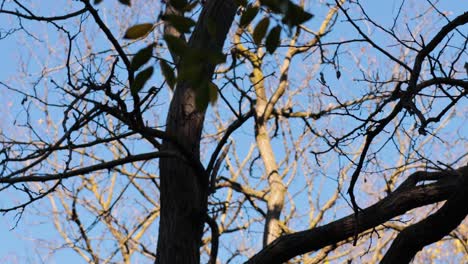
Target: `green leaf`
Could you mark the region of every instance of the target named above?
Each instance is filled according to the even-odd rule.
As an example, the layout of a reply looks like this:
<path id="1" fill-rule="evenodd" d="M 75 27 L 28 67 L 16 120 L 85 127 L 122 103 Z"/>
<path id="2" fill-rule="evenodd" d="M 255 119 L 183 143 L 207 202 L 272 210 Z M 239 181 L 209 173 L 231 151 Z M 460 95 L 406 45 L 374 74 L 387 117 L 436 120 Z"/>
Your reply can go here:
<path id="1" fill-rule="evenodd" d="M 196 96 L 195 100 L 196 108 L 200 111 L 205 111 L 208 106 L 208 103 L 212 103 L 210 104 L 213 105 L 217 102 L 218 96 L 218 87 L 213 82 L 209 81 L 205 81 L 199 87 L 195 88 L 196 90 Z"/>
<path id="2" fill-rule="evenodd" d="M 305 22 L 313 17 L 313 15 L 307 12 L 301 7 L 291 2 L 289 2 L 285 13 L 284 12 L 283 22 L 289 25 L 290 26 L 297 26 Z"/>
<path id="3" fill-rule="evenodd" d="M 138 51 L 132 59 L 131 64 L 131 69 L 134 71 L 136 71 L 142 66 L 149 61 L 152 57 L 153 52 L 154 44 L 152 44 Z"/>
<path id="4" fill-rule="evenodd" d="M 170 5 L 176 9 L 180 11 L 184 11 L 184 8 L 188 5 L 187 0 L 170 0 Z"/>
<path id="5" fill-rule="evenodd" d="M 212 82 L 209 82 L 208 86 L 208 90 L 209 100 L 211 104 L 212 105 L 213 105 L 217 102 L 218 96 L 218 89 L 217 85 Z"/>
<path id="6" fill-rule="evenodd" d="M 240 6 L 244 6 L 243 7 L 247 6 L 247 0 L 235 0 L 235 3 Z"/>
<path id="7" fill-rule="evenodd" d="M 240 27 L 244 27 L 251 23 L 252 21 L 258 13 L 260 8 L 249 5 L 246 9 L 242 15 L 240 19 Z"/>
<path id="8" fill-rule="evenodd" d="M 286 24 L 291 27 L 293 26 L 297 26 L 305 22 L 313 17 L 313 15 L 307 12 L 301 7 L 290 0 L 261 0 L 260 3 L 264 6 L 268 7 L 273 13 L 283 14 L 282 22 Z"/>
<path id="9" fill-rule="evenodd" d="M 284 13 L 284 11 L 287 6 L 288 2 L 285 0 L 262 0 L 260 1 L 261 5 L 268 7 L 271 11 L 278 14 L 283 13 Z"/>
<path id="10" fill-rule="evenodd" d="M 206 82 L 204 82 L 204 83 L 197 88 L 196 87 L 195 103 L 197 110 L 201 111 L 205 111 L 207 107 L 210 100 L 209 84 Z"/>
<path id="11" fill-rule="evenodd" d="M 225 62 L 226 60 L 226 55 L 221 52 L 218 52 L 210 50 L 201 50 L 202 53 L 200 54 L 204 54 L 204 59 L 208 62 L 214 65 L 217 65 Z"/>
<path id="12" fill-rule="evenodd" d="M 217 30 L 216 27 L 216 23 L 212 18 L 208 17 L 207 20 L 207 25 L 206 23 L 207 30 L 209 34 L 212 39 L 216 39 L 216 35 Z"/>
<path id="13" fill-rule="evenodd" d="M 196 25 L 195 21 L 189 18 L 183 16 L 172 14 L 168 15 L 164 15 L 162 18 L 163 20 L 168 22 L 181 33 L 190 33 L 192 27 Z"/>
<path id="14" fill-rule="evenodd" d="M 183 64 L 181 68 L 178 75 L 177 80 L 180 81 L 187 81 L 191 83 L 192 85 L 197 86 L 200 82 L 202 75 L 202 67 L 198 64 Z"/>
<path id="15" fill-rule="evenodd" d="M 131 6 L 131 4 L 130 0 L 119 0 L 120 3 L 128 6 Z"/>
<path id="16" fill-rule="evenodd" d="M 276 50 L 280 43 L 281 28 L 278 24 L 278 26 L 274 27 L 269 33 L 266 39 L 265 43 L 267 51 L 271 54 Z"/>
<path id="17" fill-rule="evenodd" d="M 151 23 L 144 23 L 142 24 L 138 24 L 128 28 L 124 36 L 125 39 L 137 39 L 145 36 L 150 33 L 153 29 L 153 24 Z"/>
<path id="18" fill-rule="evenodd" d="M 136 94 L 141 90 L 152 75 L 154 71 L 154 69 L 152 65 L 144 70 L 138 73 L 134 80 L 132 85 L 130 89 L 132 94 Z"/>
<path id="19" fill-rule="evenodd" d="M 260 45 L 265 35 L 268 28 L 269 24 L 270 23 L 269 18 L 265 17 L 258 23 L 254 30 L 253 35 L 253 39 L 256 45 Z"/>
<path id="20" fill-rule="evenodd" d="M 166 61 L 162 60 L 160 60 L 160 66 L 162 73 L 165 78 L 167 83 L 171 90 L 174 90 L 174 85 L 175 87 L 176 80 L 174 72 L 172 68 Z"/>
<path id="21" fill-rule="evenodd" d="M 212 49 L 202 48 L 199 49 L 195 48 L 187 48 L 187 51 L 183 53 L 183 60 L 184 64 L 189 65 L 199 65 L 203 63 L 208 63 L 212 65 L 217 65 L 225 62 L 226 60 L 226 55 L 221 52 L 210 50 Z"/>
<path id="22" fill-rule="evenodd" d="M 187 53 L 190 49 L 187 44 L 184 40 L 178 37 L 174 37 L 176 36 L 166 34 L 165 36 L 164 34 L 164 38 L 168 46 L 169 50 L 179 56 L 181 56 Z"/>

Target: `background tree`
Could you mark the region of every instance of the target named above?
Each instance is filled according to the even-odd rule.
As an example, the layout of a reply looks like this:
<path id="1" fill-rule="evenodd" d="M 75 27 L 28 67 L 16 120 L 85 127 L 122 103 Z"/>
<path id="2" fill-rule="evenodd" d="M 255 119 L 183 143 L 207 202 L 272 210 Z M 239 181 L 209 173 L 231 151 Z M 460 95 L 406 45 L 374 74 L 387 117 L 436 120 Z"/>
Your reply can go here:
<path id="1" fill-rule="evenodd" d="M 443 6 L 429 1 L 416 7 L 406 0 L 394 6 L 392 19 L 381 17 L 369 3 L 339 1 L 311 3 L 300 1 L 174 1 L 143 3 L 81 0 L 69 2 L 65 12 L 53 16 L 53 8 L 33 2 L 2 1 L 0 16 L 14 19 L 2 30 L 1 41 L 9 45 L 13 40 L 26 50 L 17 54 L 18 70 L 0 83 L 6 100 L 1 135 L 1 190 L 4 197 L 17 197 L 2 203 L 2 212 L 16 212 L 16 223 L 20 225 L 23 214 L 37 208 L 40 216 L 48 207 L 55 228 L 65 242 L 57 247 L 71 248 L 89 263 L 153 261 L 160 263 L 238 262 L 261 263 L 313 263 L 354 260 L 385 263 L 408 262 L 424 247 L 416 259 L 422 262 L 426 258 L 457 262 L 467 258 L 466 224 L 461 223 L 467 214 L 466 145 L 466 93 L 468 84 L 465 60 L 467 12 L 448 13 Z M 451 255 L 438 255 L 442 249 Z"/>

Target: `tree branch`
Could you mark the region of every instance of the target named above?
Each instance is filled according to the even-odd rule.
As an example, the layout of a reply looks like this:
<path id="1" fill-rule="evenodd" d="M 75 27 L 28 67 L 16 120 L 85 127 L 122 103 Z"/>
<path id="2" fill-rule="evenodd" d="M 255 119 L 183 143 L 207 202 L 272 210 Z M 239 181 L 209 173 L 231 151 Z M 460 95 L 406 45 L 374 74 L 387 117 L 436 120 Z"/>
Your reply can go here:
<path id="1" fill-rule="evenodd" d="M 461 177 L 456 181 L 458 186 L 456 191 L 438 211 L 421 221 L 404 229 L 396 238 L 382 260 L 380 264 L 401 263 L 409 263 L 420 250 L 425 246 L 438 241 L 447 235 L 461 223 L 468 214 L 468 179 L 466 176 L 468 169 L 467 166 L 464 171 L 465 177 Z"/>
<path id="2" fill-rule="evenodd" d="M 384 223 L 395 217 L 415 208 L 445 200 L 452 196 L 455 190 L 459 189 L 459 178 L 464 178 L 468 177 L 468 165 L 459 169 L 458 172 L 453 171 L 429 172 L 421 171 L 413 174 L 397 189 L 384 199 L 361 211 L 358 216 L 359 225 L 357 227 L 359 233 Z M 245 263 L 252 264 L 264 264 L 282 263 L 299 255 L 315 251 L 324 247 L 338 243 L 354 235 L 356 229 L 356 216 L 352 214 L 323 226 L 280 237 L 274 241 Z M 416 186 L 416 183 L 428 179 L 439 179 L 433 184 Z M 468 191 L 466 184 L 463 189 L 467 193 Z M 458 177 L 458 173 L 464 174 Z"/>
<path id="3" fill-rule="evenodd" d="M 182 160 L 185 160 L 181 155 L 175 152 L 169 151 L 157 151 L 153 152 L 128 156 L 124 158 L 101 163 L 69 171 L 62 173 L 50 174 L 36 175 L 32 175 L 20 177 L 6 177 L 0 178 L 0 183 L 13 184 L 23 182 L 44 182 L 49 181 L 69 178 L 74 176 L 86 174 L 91 173 L 95 171 L 106 169 L 112 169 L 113 167 L 133 162 L 149 160 L 156 158 L 165 157 L 177 157 Z"/>

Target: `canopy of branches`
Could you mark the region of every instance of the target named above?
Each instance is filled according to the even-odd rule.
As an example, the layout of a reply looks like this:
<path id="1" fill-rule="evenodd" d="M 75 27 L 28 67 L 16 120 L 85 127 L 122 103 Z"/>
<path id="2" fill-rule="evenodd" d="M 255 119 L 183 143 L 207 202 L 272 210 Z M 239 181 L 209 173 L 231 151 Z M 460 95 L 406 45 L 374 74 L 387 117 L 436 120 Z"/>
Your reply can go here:
<path id="1" fill-rule="evenodd" d="M 178 0 L 140 1 L 120 0 L 38 1 L 0 0 L 0 119 L 0 209 L 2 221 L 0 256 L 1 263 L 52 263 L 64 256 L 79 263 L 269 263 L 448 263 L 468 263 L 468 160 L 467 149 L 468 37 L 468 4 L 451 1 L 412 0 L 390 1 L 337 0 L 323 1 L 283 0 Z"/>

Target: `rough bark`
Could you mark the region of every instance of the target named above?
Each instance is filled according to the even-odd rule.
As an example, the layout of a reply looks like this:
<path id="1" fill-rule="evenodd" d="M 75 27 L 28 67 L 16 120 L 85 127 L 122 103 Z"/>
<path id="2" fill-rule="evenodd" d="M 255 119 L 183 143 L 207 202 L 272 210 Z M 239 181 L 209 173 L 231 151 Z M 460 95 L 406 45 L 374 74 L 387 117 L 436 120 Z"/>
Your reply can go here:
<path id="1" fill-rule="evenodd" d="M 200 262 L 200 248 L 205 216 L 207 212 L 207 179 L 203 173 L 199 173 L 189 164 L 177 158 L 161 158 L 160 163 L 160 180 L 161 212 L 156 263 L 163 264 L 167 263 L 174 264 L 180 263 L 187 264 Z M 166 131 L 178 143 L 163 141 L 163 150 L 180 151 L 181 146 L 191 155 L 190 159 L 199 160 L 200 139 L 205 115 L 204 111 L 197 110 L 195 106 L 195 91 L 188 83 L 179 83 L 176 88 L 168 113 Z M 194 48 L 208 48 L 214 51 L 221 51 L 228 32 L 234 18 L 237 7 L 235 1 L 217 0 L 211 0 L 206 2 L 197 24 L 189 41 L 189 47 Z M 212 79 L 214 65 L 202 62 L 204 70 L 204 78 Z M 212 37 L 209 33 L 206 25 L 209 19 L 215 22 L 216 28 L 216 36 Z M 180 58 L 179 65 L 183 65 L 184 58 Z"/>
<path id="2" fill-rule="evenodd" d="M 455 191 L 460 189 L 459 177 L 467 178 L 467 166 L 460 168 L 456 173 L 450 172 L 418 172 L 409 177 L 400 187 L 384 199 L 369 207 L 360 212 L 357 227 L 359 233 L 375 227 L 388 221 L 394 217 L 401 215 L 412 209 L 423 206 L 446 200 L 452 196 Z M 323 226 L 283 236 L 277 239 L 246 262 L 250 264 L 266 264 L 283 263 L 299 255 L 315 251 L 329 245 L 333 245 L 353 236 L 356 230 L 356 219 L 354 213 L 348 216 Z M 437 180 L 436 182 L 428 185 L 417 186 L 416 184 L 424 180 Z M 462 191 L 468 192 L 467 186 L 463 185 Z"/>
<path id="3" fill-rule="evenodd" d="M 457 190 L 454 193 L 438 211 L 421 221 L 404 229 L 396 238 L 382 260 L 380 264 L 403 263 L 409 263 L 420 250 L 425 246 L 431 244 L 440 240 L 458 226 L 464 220 L 468 213 L 468 177 L 460 177 Z M 468 174 L 468 167 L 464 167 L 464 175 Z"/>

